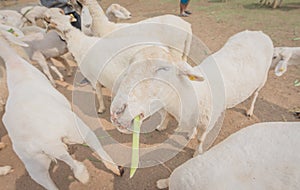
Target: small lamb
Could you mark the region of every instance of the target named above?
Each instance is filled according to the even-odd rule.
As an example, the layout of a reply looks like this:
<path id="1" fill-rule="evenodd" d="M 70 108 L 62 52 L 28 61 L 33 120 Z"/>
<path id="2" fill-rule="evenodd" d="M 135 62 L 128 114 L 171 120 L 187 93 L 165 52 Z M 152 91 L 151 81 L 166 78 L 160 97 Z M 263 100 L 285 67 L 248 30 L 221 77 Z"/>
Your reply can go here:
<path id="1" fill-rule="evenodd" d="M 287 70 L 287 66 L 290 65 L 300 65 L 300 47 L 275 47 L 274 49 L 273 60 L 273 64 L 275 64 L 276 65 L 275 70 L 275 74 L 276 76 L 280 76 L 284 74 Z"/>
<path id="2" fill-rule="evenodd" d="M 300 137 L 300 122 L 271 122 L 267 123 L 259 123 L 245 128 L 231 135 L 223 141 L 203 154 L 191 159 L 174 170 L 169 178 L 157 181 L 157 187 L 160 189 L 169 187 L 170 190 L 194 189 L 217 190 L 222 190 L 226 189 L 230 190 L 239 189 L 247 190 L 264 189 L 280 190 L 285 189 L 296 190 L 300 189 Z"/>
<path id="3" fill-rule="evenodd" d="M 63 161 L 70 166 L 76 178 L 83 183 L 87 183 L 89 179 L 89 175 L 85 166 L 80 162 L 73 159 L 69 154 L 67 150 L 67 144 L 81 144 L 85 143 L 91 147 L 101 158 L 105 166 L 116 174 L 121 175 L 123 171 L 118 168 L 113 162 L 109 155 L 105 151 L 99 142 L 95 134 L 90 129 L 72 110 L 68 100 L 54 88 L 40 71 L 23 59 L 6 43 L 4 38 L 0 36 L 0 56 L 5 62 L 7 74 L 7 81 L 9 93 L 4 115 L 2 120 L 7 130 L 12 142 L 14 150 L 24 164 L 30 176 L 38 183 L 47 189 L 53 190 L 58 189 L 50 177 L 48 171 L 51 161 L 58 159 Z"/>

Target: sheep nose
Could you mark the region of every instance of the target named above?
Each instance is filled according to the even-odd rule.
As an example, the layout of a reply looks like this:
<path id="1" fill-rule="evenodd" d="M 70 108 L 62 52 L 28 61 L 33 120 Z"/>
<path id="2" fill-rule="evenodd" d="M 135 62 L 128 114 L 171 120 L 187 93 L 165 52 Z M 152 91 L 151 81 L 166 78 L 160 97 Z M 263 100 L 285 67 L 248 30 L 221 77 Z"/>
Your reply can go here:
<path id="1" fill-rule="evenodd" d="M 127 104 L 122 104 L 122 106 L 116 110 L 111 113 L 111 119 L 112 121 L 116 121 L 119 116 L 124 112 L 127 107 Z"/>

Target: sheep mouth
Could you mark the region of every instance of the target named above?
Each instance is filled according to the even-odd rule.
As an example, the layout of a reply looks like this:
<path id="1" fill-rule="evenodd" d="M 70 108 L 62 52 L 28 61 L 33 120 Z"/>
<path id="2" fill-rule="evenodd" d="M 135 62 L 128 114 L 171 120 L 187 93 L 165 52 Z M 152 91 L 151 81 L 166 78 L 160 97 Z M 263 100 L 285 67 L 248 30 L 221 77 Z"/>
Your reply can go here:
<path id="1" fill-rule="evenodd" d="M 129 122 L 125 124 L 120 122 L 119 122 L 117 118 L 112 119 L 113 126 L 114 125 L 115 125 L 118 131 L 125 134 L 132 134 L 134 130 L 134 126 L 133 128 L 135 118 L 138 117 L 140 118 L 140 122 L 142 122 L 144 118 L 144 114 L 142 113 L 140 113 Z"/>

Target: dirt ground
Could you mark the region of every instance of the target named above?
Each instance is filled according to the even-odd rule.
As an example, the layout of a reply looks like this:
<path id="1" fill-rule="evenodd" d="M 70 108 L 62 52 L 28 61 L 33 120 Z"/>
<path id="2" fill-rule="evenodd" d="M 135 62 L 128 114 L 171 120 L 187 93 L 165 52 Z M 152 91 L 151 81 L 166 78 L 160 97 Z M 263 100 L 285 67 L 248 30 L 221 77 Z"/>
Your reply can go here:
<path id="1" fill-rule="evenodd" d="M 156 189 L 155 185 L 157 180 L 163 178 L 167 178 L 170 174 L 169 170 L 173 170 L 184 162 L 192 157 L 196 145 L 196 141 L 192 140 L 185 149 L 175 157 L 164 164 L 148 168 L 138 169 L 134 177 L 129 180 L 129 170 L 127 167 L 123 177 L 117 177 L 107 170 L 102 163 L 94 160 L 91 151 L 86 147 L 77 145 L 72 147 L 73 156 L 78 160 L 83 162 L 87 167 L 90 174 L 90 181 L 85 185 L 77 181 L 73 176 L 71 171 L 68 166 L 61 162 L 52 165 L 50 169 L 51 176 L 59 188 L 63 190 L 71 189 L 75 190 L 92 189 L 90 190 L 103 189 L 139 189 Z M 300 108 L 300 87 L 294 86 L 294 81 L 300 78 L 300 68 L 296 66 L 290 66 L 285 74 L 281 77 L 275 77 L 273 69 L 270 70 L 268 80 L 266 84 L 260 93 L 254 111 L 254 116 L 250 118 L 245 116 L 246 109 L 249 108 L 250 101 L 248 99 L 234 108 L 227 110 L 225 118 L 221 132 L 215 143 L 215 145 L 231 134 L 247 126 L 258 122 L 273 121 L 300 121 L 295 117 L 291 111 L 296 108 Z M 269 23 L 258 21 L 250 24 L 242 23 L 244 19 L 240 16 L 232 20 L 219 19 L 201 8 L 205 8 L 211 6 L 210 2 L 192 0 L 190 8 L 193 12 L 192 16 L 184 19 L 192 24 L 193 32 L 198 37 L 213 51 L 219 50 L 230 36 L 245 29 L 264 30 Z M 13 172 L 6 176 L 0 177 L 0 189 L 11 190 L 38 190 L 43 188 L 32 180 L 26 171 L 23 164 L 12 150 L 11 143 L 3 125 L 0 121 L 0 135 L 1 141 L 7 143 L 9 146 L 0 152 L 0 165 L 10 165 L 14 168 Z M 132 12 L 133 19 L 128 22 L 135 22 L 147 18 L 164 14 L 178 14 L 178 4 L 176 0 L 129 0 L 125 1 L 117 0 L 112 1 L 106 0 L 102 0 L 102 5 L 105 8 L 112 3 L 119 3 L 127 8 Z M 280 26 L 267 28 L 266 33 L 272 37 L 275 46 L 300 46 L 300 41 L 291 41 L 295 34 L 300 32 L 300 28 L 286 24 L 280 24 Z M 8 6 L 14 9 L 30 4 L 35 4 L 36 2 L 29 0 L 5 1 L 0 0 L 0 7 Z M 106 121 L 107 128 L 112 129 L 110 134 L 121 142 L 131 142 L 131 136 L 121 134 Z M 162 132 L 153 131 L 150 137 L 158 141 L 172 132 L 170 128 Z M 62 86 L 58 86 L 58 90 L 71 100 L 71 91 Z M 296 13 L 300 13 L 300 4 L 295 4 L 296 8 L 286 12 L 286 14 Z M 109 120 L 109 113 L 107 112 L 100 116 L 105 120 Z M 110 104 L 111 98 L 106 95 L 105 100 L 106 105 Z M 67 83 L 72 84 L 73 76 L 66 80 Z M 4 113 L 0 113 L 1 118 Z"/>

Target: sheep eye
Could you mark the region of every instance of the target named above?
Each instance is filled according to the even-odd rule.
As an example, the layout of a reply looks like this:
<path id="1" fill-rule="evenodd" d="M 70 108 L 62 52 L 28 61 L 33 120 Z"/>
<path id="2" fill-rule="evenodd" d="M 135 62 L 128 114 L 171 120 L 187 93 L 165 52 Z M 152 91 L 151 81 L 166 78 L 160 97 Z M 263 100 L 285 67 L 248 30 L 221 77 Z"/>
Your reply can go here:
<path id="1" fill-rule="evenodd" d="M 161 67 L 157 69 L 156 68 L 155 72 L 164 71 L 169 71 L 171 69 L 168 67 Z"/>

